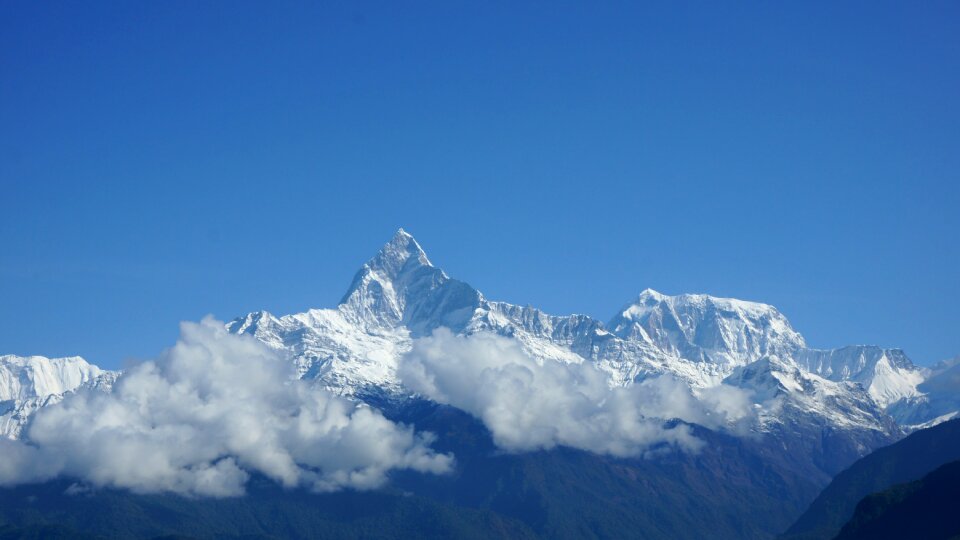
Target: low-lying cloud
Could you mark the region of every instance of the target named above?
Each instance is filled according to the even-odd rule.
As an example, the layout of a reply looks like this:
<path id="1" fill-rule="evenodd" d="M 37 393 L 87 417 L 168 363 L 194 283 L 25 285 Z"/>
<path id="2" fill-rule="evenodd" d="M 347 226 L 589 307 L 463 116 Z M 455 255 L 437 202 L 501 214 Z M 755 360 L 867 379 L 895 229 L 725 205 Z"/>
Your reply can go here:
<path id="1" fill-rule="evenodd" d="M 242 494 L 250 474 L 262 474 L 288 487 L 302 486 L 321 491 L 374 488 L 382 484 L 391 469 L 406 469 L 439 474 L 452 468 L 452 456 L 435 454 L 429 447 L 431 437 L 390 421 L 374 409 L 348 401 L 302 381 L 291 380 L 291 365 L 252 337 L 228 334 L 220 322 L 209 318 L 200 323 L 182 323 L 180 341 L 156 360 L 135 366 L 118 379 L 111 393 L 84 390 L 38 412 L 25 432 L 24 441 L 0 440 L 0 484 L 35 482 L 62 475 L 96 486 L 122 488 L 142 493 L 165 492 L 202 496 L 233 496 Z"/>
<path id="2" fill-rule="evenodd" d="M 400 375 L 404 385 L 432 400 L 459 408 L 479 418 L 490 431 L 496 444 L 503 450 L 517 452 L 552 448 L 559 445 L 618 456 L 638 456 L 664 444 L 695 453 L 703 444 L 685 424 L 665 425 L 664 420 L 679 419 L 713 428 L 731 427 L 747 419 L 751 413 L 749 396 L 742 390 L 727 386 L 708 389 L 695 396 L 686 384 L 669 377 L 654 378 L 623 388 L 610 388 L 607 376 L 590 363 L 570 364 L 548 361 L 541 364 L 527 355 L 516 341 L 492 334 L 480 334 L 464 337 L 456 336 L 446 329 L 438 329 L 432 336 L 416 340 L 411 351 L 401 360 Z"/>

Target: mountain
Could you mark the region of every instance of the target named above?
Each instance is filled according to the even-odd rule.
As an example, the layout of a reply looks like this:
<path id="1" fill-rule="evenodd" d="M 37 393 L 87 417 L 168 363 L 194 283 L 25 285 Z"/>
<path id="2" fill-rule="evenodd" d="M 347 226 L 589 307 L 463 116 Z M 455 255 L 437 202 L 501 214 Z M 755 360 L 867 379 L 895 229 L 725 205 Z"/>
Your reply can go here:
<path id="1" fill-rule="evenodd" d="M 771 356 L 736 369 L 724 382 L 737 387 L 751 389 L 758 401 L 765 405 L 759 408 L 759 420 L 763 432 L 786 452 L 793 452 L 812 460 L 818 468 L 832 477 L 848 465 L 876 448 L 889 444 L 901 431 L 892 419 L 882 413 L 859 384 L 846 381 L 836 382 L 803 370 L 790 360 Z"/>
<path id="2" fill-rule="evenodd" d="M 454 538 L 537 538 L 523 522 L 490 511 L 467 508 L 397 491 L 321 494 L 285 489 L 259 478 L 246 497 L 226 499 L 194 499 L 171 495 L 142 495 L 110 490 L 76 494 L 67 480 L 0 490 L 0 538 L 56 538 L 141 539 L 148 538 L 221 540 Z"/>
<path id="3" fill-rule="evenodd" d="M 591 362 L 609 375 L 613 386 L 626 386 L 647 378 L 665 375 L 680 379 L 696 390 L 727 383 L 755 392 L 762 421 L 756 429 L 785 436 L 817 440 L 814 451 L 827 474 L 833 474 L 857 458 L 903 435 L 876 397 L 888 395 L 873 388 L 862 359 L 879 350 L 879 358 L 895 357 L 898 370 L 875 388 L 911 385 L 918 371 L 904 356 L 876 348 L 852 347 L 832 352 L 808 349 L 803 338 L 777 309 L 765 304 L 700 295 L 669 296 L 647 289 L 625 306 L 606 324 L 585 315 L 554 316 L 532 307 L 488 300 L 480 291 L 435 267 L 418 242 L 402 228 L 377 254 L 360 268 L 338 307 L 278 317 L 266 312 L 252 313 L 228 323 L 230 332 L 249 334 L 289 356 L 297 366 L 299 375 L 342 395 L 353 396 L 375 404 L 398 403 L 409 397 L 396 375 L 399 358 L 410 349 L 413 340 L 443 326 L 463 336 L 487 331 L 514 339 L 538 361 Z M 878 359 L 872 365 L 887 365 Z"/>
<path id="4" fill-rule="evenodd" d="M 927 429 L 917 431 L 896 443 L 880 449 L 861 459 L 836 476 L 814 501 L 801 517 L 789 528 L 784 538 L 797 539 L 824 539 L 833 538 L 854 513 L 857 503 L 869 494 L 885 490 L 895 485 L 917 480 L 942 465 L 960 459 L 960 420 L 951 420 Z"/>
<path id="5" fill-rule="evenodd" d="M 640 294 L 636 301 L 624 307 L 608 324 L 614 334 L 623 339 L 645 342 L 670 355 L 701 363 L 736 366 L 741 366 L 769 355 L 785 356 L 806 347 L 801 335 L 793 329 L 787 319 L 771 305 L 733 299 L 717 298 L 700 294 L 669 296 L 647 289 Z"/>
<path id="6" fill-rule="evenodd" d="M 52 359 L 39 356 L 21 357 L 10 355 L 0 356 L 0 401 L 14 401 L 65 393 L 72 390 L 87 382 L 94 380 L 104 372 L 98 368 L 88 363 L 81 357 L 56 358 Z"/>
<path id="7" fill-rule="evenodd" d="M 960 410 L 960 356 L 938 363 L 926 371 L 924 380 L 917 387 L 917 394 L 909 397 L 891 405 L 888 409 L 895 418 L 910 429 L 921 429 L 949 419 L 955 418 Z"/>
<path id="8" fill-rule="evenodd" d="M 846 523 L 837 536 L 838 540 L 923 538 L 933 540 L 956 538 L 960 535 L 960 522 L 954 513 L 960 502 L 960 461 L 955 461 L 940 467 L 918 481 L 899 485 L 869 496 L 859 502 L 851 520 Z"/>
<path id="9" fill-rule="evenodd" d="M 901 437 L 904 432 L 949 418 L 960 406 L 937 381 L 954 381 L 950 365 L 934 372 L 915 367 L 901 350 L 856 345 L 834 350 L 811 349 L 780 311 L 766 304 L 694 294 L 670 296 L 647 289 L 617 312 L 606 325 L 586 315 L 553 316 L 535 308 L 490 300 L 469 284 L 451 277 L 433 264 L 418 242 L 402 228 L 357 272 L 341 302 L 333 309 L 316 309 L 280 317 L 261 310 L 228 322 L 230 332 L 251 335 L 287 356 L 296 366 L 298 376 L 338 393 L 378 405 L 397 404 L 410 397 L 397 376 L 398 361 L 411 347 L 413 341 L 443 326 L 461 335 L 490 332 L 514 339 L 537 361 L 590 362 L 609 375 L 612 386 L 627 386 L 648 378 L 666 375 L 683 381 L 697 392 L 725 383 L 754 393 L 759 420 L 755 430 L 781 437 L 824 440 L 818 447 L 844 450 L 816 457 L 831 475 L 872 449 Z M 6 436 L 15 436 L 34 410 L 99 377 L 99 370 L 80 359 L 22 361 L 2 356 L 0 376 L 0 428 Z"/>
<path id="10" fill-rule="evenodd" d="M 0 359 L 0 437 L 16 438 L 34 411 L 41 407 L 61 401 L 63 395 L 84 386 L 108 387 L 116 377 L 118 373 L 103 370 L 80 357 L 50 358 L 39 356 L 22 357 L 13 355 L 2 355 Z"/>
<path id="11" fill-rule="evenodd" d="M 697 436 L 708 442 L 701 453 L 665 452 L 649 457 L 619 458 L 566 448 L 517 454 L 499 452 L 480 420 L 453 408 L 413 399 L 391 413 L 392 419 L 419 426 L 436 434 L 435 448 L 458 456 L 455 473 L 441 476 L 397 472 L 389 487 L 375 492 L 345 492 L 322 494 L 286 489 L 262 478 L 252 480 L 245 497 L 222 499 L 195 499 L 169 495 L 140 495 L 105 489 L 76 493 L 70 480 L 0 490 L 0 526 L 37 528 L 56 524 L 82 533 L 115 538 L 141 538 L 173 533 L 199 538 L 261 537 L 280 538 L 467 538 L 471 537 L 548 538 L 696 538 L 765 539 L 786 526 L 820 487 L 805 471 L 796 470 L 785 454 L 754 440 L 694 427 Z"/>
<path id="12" fill-rule="evenodd" d="M 626 304 L 606 323 L 585 315 L 554 316 L 535 308 L 491 300 L 469 284 L 449 276 L 433 264 L 418 242 L 402 229 L 358 270 L 338 306 L 279 316 L 261 310 L 226 323 L 228 332 L 252 336 L 295 364 L 296 376 L 343 396 L 368 403 L 393 420 L 438 434 L 433 447 L 456 455 L 458 470 L 451 478 L 394 473 L 388 490 L 399 489 L 431 516 L 451 515 L 464 508 L 485 512 L 482 523 L 538 536 L 617 536 L 619 530 L 654 537 L 768 538 L 787 527 L 835 474 L 872 451 L 902 438 L 905 432 L 946 419 L 952 403 L 948 397 L 955 364 L 929 370 L 915 367 L 902 351 L 862 345 L 830 350 L 812 349 L 778 309 L 765 304 L 698 294 L 667 295 L 648 289 Z M 538 363 L 592 364 L 607 375 L 610 387 L 627 387 L 663 376 L 685 383 L 694 395 L 705 396 L 724 385 L 745 391 L 756 414 L 749 423 L 730 431 L 686 424 L 705 445 L 698 454 L 656 449 L 648 458 L 615 458 L 563 447 L 524 454 L 503 454 L 480 422 L 462 411 L 424 401 L 404 387 L 398 374 L 400 360 L 420 338 L 444 327 L 460 336 L 490 332 L 513 340 Z M 6 376 L 0 380 L 10 398 L 0 404 L 0 426 L 7 437 L 17 437 L 34 410 L 60 400 L 65 393 L 88 387 L 109 390 L 118 373 L 99 370 L 80 359 L 25 362 L 17 357 L 1 357 Z M 256 527 L 213 530 L 196 525 L 207 519 L 226 524 L 239 515 L 245 524 L 266 518 L 242 504 L 209 504 L 203 514 L 191 514 L 171 495 L 158 510 L 149 497 L 99 493 L 118 508 L 116 515 L 144 515 L 144 535 L 162 529 L 163 520 L 148 515 L 170 512 L 183 518 L 181 531 L 200 527 L 204 535 L 262 534 Z M 346 534 L 394 520 L 403 532 L 403 518 L 390 514 L 357 521 L 358 530 L 321 522 Z M 63 524 L 87 532 L 99 533 L 82 523 L 84 509 L 71 503 Z M 12 527 L 49 525 L 6 514 Z M 341 499 L 333 496 L 325 500 L 335 507 Z M 295 518 L 279 510 L 283 523 Z"/>
<path id="13" fill-rule="evenodd" d="M 266 312 L 252 313 L 228 323 L 227 328 L 234 333 L 252 335 L 274 349 L 283 351 L 292 358 L 301 377 L 315 380 L 340 395 L 355 395 L 377 400 L 393 400 L 407 396 L 397 376 L 398 358 L 410 349 L 412 340 L 442 326 L 461 333 L 491 331 L 517 339 L 537 358 L 576 362 L 584 361 L 574 350 L 585 335 L 603 325 L 585 316 L 553 317 L 535 309 L 488 301 L 481 293 L 466 283 L 451 278 L 431 263 L 417 241 L 401 229 L 378 253 L 359 270 L 339 305 L 332 309 L 313 309 L 303 313 L 278 317 Z"/>
<path id="14" fill-rule="evenodd" d="M 809 349 L 801 351 L 797 355 L 797 362 L 809 371 L 834 380 L 846 380 L 860 383 L 879 406 L 886 408 L 902 400 L 919 397 L 922 393 L 916 388 L 930 372 L 914 365 L 901 349 L 885 349 L 874 346 L 849 346 L 832 350 L 821 350 Z"/>

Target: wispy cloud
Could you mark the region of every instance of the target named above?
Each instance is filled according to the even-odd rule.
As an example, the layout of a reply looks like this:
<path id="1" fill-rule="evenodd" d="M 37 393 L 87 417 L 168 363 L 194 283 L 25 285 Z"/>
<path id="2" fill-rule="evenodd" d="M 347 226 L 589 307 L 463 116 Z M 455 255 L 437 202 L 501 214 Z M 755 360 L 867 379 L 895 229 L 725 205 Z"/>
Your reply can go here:
<path id="1" fill-rule="evenodd" d="M 638 456 L 657 446 L 668 445 L 688 451 L 697 451 L 704 443 L 692 435 L 689 426 L 682 424 L 666 427 L 664 420 L 675 418 L 713 428 L 734 426 L 751 415 L 749 396 L 741 390 L 725 386 L 707 390 L 696 397 L 685 383 L 666 377 L 650 379 L 625 388 L 610 388 L 606 375 L 589 363 L 569 364 L 548 361 L 541 364 L 528 356 L 516 341 L 491 334 L 479 334 L 467 337 L 455 336 L 447 329 L 438 329 L 432 336 L 416 340 L 410 352 L 401 361 L 400 376 L 407 387 L 433 400 L 465 410 L 483 421 L 500 448 L 516 452 L 550 448 L 560 445 L 619 456 Z"/>

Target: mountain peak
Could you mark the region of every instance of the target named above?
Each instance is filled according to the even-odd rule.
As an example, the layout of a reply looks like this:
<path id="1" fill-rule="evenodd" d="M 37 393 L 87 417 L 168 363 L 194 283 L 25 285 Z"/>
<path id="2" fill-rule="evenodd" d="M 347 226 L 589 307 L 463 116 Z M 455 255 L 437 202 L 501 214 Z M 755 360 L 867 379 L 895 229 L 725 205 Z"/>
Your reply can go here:
<path id="1" fill-rule="evenodd" d="M 482 299 L 480 293 L 465 283 L 451 279 L 439 268 L 434 267 L 417 241 L 401 227 L 375 256 L 361 267 L 340 304 L 349 318 L 367 325 L 393 327 L 403 322 L 414 332 L 427 331 L 438 326 L 458 327 L 462 326 Z"/>
<path id="2" fill-rule="evenodd" d="M 651 288 L 646 288 L 639 294 L 638 299 L 638 303 L 643 303 L 648 300 L 662 301 L 667 296 Z"/>
<path id="3" fill-rule="evenodd" d="M 356 274 L 350 287 L 342 299 L 341 304 L 349 302 L 350 297 L 356 293 L 358 289 L 366 288 L 371 281 L 376 282 L 378 287 L 386 286 L 392 290 L 391 283 L 400 279 L 401 275 L 419 269 L 435 269 L 422 248 L 412 235 L 403 228 L 399 228 L 390 240 L 382 246 L 375 256 L 366 262 Z"/>
<path id="4" fill-rule="evenodd" d="M 395 278 L 408 265 L 433 267 L 425 252 L 415 238 L 403 228 L 399 228 L 394 235 L 365 266 L 384 275 L 389 278 Z"/>
<path id="5" fill-rule="evenodd" d="M 741 365 L 754 361 L 767 354 L 789 355 L 794 351 L 806 347 L 802 337 L 793 329 L 786 318 L 771 305 L 699 294 L 665 295 L 651 289 L 645 289 L 635 301 L 623 307 L 608 325 L 613 333 L 624 339 L 644 341 L 683 358 L 729 365 Z"/>

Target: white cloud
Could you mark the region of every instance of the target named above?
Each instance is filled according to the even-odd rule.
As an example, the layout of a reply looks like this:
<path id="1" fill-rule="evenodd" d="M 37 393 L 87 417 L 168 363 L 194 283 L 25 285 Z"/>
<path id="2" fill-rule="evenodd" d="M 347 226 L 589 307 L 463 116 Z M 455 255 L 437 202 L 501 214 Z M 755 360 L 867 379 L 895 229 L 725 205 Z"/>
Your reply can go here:
<path id="1" fill-rule="evenodd" d="M 241 494 L 251 473 L 260 473 L 288 487 L 305 486 L 324 492 L 344 488 L 367 489 L 382 485 L 390 469 L 406 468 L 429 473 L 444 473 L 452 467 L 452 456 L 435 454 L 429 447 L 431 436 L 415 434 L 412 428 L 388 421 L 378 411 L 348 401 L 300 381 L 291 380 L 290 365 L 253 338 L 228 334 L 219 322 L 209 318 L 200 323 L 183 323 L 179 342 L 156 360 L 132 368 L 117 381 L 112 393 L 85 391 L 67 397 L 62 403 L 39 410 L 27 430 L 24 442 L 0 441 L 0 484 L 28 482 L 63 474 L 94 485 L 131 489 L 136 492 L 168 492 L 205 496 L 232 496 Z"/>
<path id="2" fill-rule="evenodd" d="M 695 397 L 687 385 L 668 377 L 650 379 L 625 388 L 611 388 L 605 375 L 589 363 L 571 364 L 550 361 L 539 363 L 525 354 L 516 341 L 491 334 L 481 334 L 465 337 L 454 336 L 448 329 L 438 329 L 432 336 L 415 340 L 412 350 L 401 360 L 400 377 L 407 387 L 435 401 L 462 409 L 482 420 L 501 449 L 516 452 L 550 448 L 560 445 L 619 456 L 643 455 L 653 447 L 665 444 L 696 452 L 704 443 L 692 435 L 689 426 L 682 424 L 666 428 L 663 420 L 676 418 L 714 428 L 733 426 L 749 417 L 751 411 L 748 396 L 741 390 L 725 386 L 705 390 Z"/>

